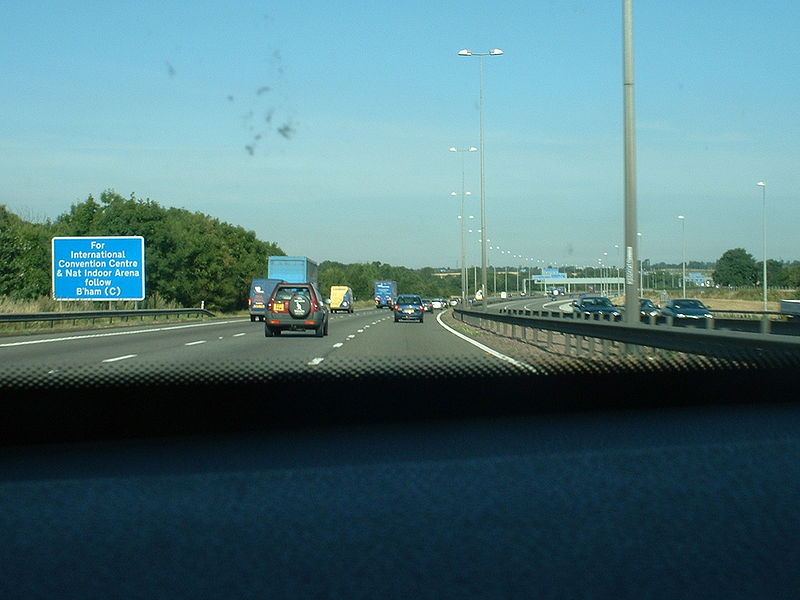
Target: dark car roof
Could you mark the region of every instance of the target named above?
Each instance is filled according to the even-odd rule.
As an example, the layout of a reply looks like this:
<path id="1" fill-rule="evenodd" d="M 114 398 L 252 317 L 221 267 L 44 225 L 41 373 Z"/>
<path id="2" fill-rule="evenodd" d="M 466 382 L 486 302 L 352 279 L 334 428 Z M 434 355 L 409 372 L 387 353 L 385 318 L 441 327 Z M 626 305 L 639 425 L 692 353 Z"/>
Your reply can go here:
<path id="1" fill-rule="evenodd" d="M 671 306 L 682 308 L 707 310 L 707 308 L 701 301 L 697 299 L 687 298 L 681 298 L 677 299 L 673 299 L 667 302 Z"/>
<path id="2" fill-rule="evenodd" d="M 589 304 L 599 304 L 606 305 L 611 303 L 607 297 L 601 296 L 583 296 L 579 298 L 579 302 L 584 303 L 582 302 L 586 302 Z"/>

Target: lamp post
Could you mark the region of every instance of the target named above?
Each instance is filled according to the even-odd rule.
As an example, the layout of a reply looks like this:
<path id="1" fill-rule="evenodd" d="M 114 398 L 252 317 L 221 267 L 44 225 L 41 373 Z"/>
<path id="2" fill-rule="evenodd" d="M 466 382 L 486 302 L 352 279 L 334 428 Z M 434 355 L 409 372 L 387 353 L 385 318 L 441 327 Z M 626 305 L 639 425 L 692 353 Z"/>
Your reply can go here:
<path id="1" fill-rule="evenodd" d="M 461 228 L 461 270 L 462 292 L 462 306 L 465 306 L 467 295 L 467 276 L 466 253 L 465 228 L 464 217 L 464 210 L 465 196 L 471 193 L 465 191 L 465 175 L 464 152 L 476 152 L 478 149 L 473 146 L 465 148 L 458 148 L 452 145 L 449 149 L 450 152 L 462 153 L 461 168 L 461 208 L 460 212 Z M 456 195 L 454 191 L 451 195 Z"/>
<path id="2" fill-rule="evenodd" d="M 497 269 L 496 260 L 495 256 L 495 263 L 492 267 L 493 273 L 493 295 L 497 296 L 497 278 L 496 267 Z M 489 246 L 489 250 L 500 250 L 500 246 L 494 245 L 496 246 Z"/>
<path id="3" fill-rule="evenodd" d="M 466 301 L 467 291 L 467 274 L 466 253 L 465 230 L 464 204 L 465 196 L 470 196 L 471 192 L 467 191 L 465 192 L 462 188 L 461 199 L 461 205 L 460 212 L 458 219 L 460 223 L 461 245 L 461 280 L 462 302 Z M 454 197 L 458 195 L 454 190 L 450 195 Z"/>
<path id="4" fill-rule="evenodd" d="M 483 100 L 483 60 L 484 56 L 495 56 L 502 55 L 503 51 L 497 48 L 495 48 L 483 53 L 477 53 L 467 49 L 463 49 L 457 52 L 459 56 L 478 56 L 479 60 L 479 72 L 480 76 L 479 91 L 479 116 L 480 138 L 480 193 L 481 225 L 482 237 L 485 238 L 488 232 L 486 223 L 485 194 L 484 155 L 484 147 Z M 485 298 L 488 297 L 487 280 L 487 244 L 481 244 L 482 286 Z M 484 310 L 488 305 L 485 300 L 482 303 Z"/>
<path id="5" fill-rule="evenodd" d="M 644 255 L 640 253 L 639 256 L 639 289 L 641 294 L 643 295 L 643 261 L 642 256 Z M 637 242 L 638 249 L 641 249 L 641 239 L 642 233 L 637 231 L 638 244 Z"/>
<path id="6" fill-rule="evenodd" d="M 685 216 L 679 215 L 677 218 L 681 221 L 682 227 L 682 297 L 686 298 L 686 275 L 685 268 L 686 270 L 685 247 Z"/>
<path id="7" fill-rule="evenodd" d="M 767 309 L 767 244 L 766 221 L 766 201 L 765 197 L 766 191 L 766 183 L 763 181 L 758 181 L 756 185 L 762 187 L 762 201 L 763 207 L 762 211 L 763 231 L 763 271 L 762 275 L 763 287 L 763 308 L 766 313 Z"/>

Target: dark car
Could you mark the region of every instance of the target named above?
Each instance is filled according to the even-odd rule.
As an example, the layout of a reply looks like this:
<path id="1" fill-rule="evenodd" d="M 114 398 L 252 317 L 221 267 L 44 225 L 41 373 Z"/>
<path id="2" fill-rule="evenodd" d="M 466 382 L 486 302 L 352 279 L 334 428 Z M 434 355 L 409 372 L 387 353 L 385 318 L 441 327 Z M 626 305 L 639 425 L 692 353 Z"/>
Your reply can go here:
<path id="1" fill-rule="evenodd" d="M 708 319 L 713 318 L 713 315 L 707 306 L 705 306 L 701 300 L 689 298 L 670 299 L 660 310 L 661 316 L 683 319 Z"/>
<path id="2" fill-rule="evenodd" d="M 613 319 L 619 317 L 621 313 L 618 307 L 614 306 L 610 299 L 604 296 L 584 295 L 575 300 L 572 307 L 575 314 L 580 317 L 587 318 L 597 315 L 595 318 L 609 318 Z"/>
<path id="3" fill-rule="evenodd" d="M 648 319 L 652 317 L 658 316 L 659 312 L 658 308 L 650 299 L 646 298 L 639 298 L 640 312 L 640 316 L 643 318 Z"/>
<path id="4" fill-rule="evenodd" d="M 276 286 L 271 295 L 267 305 L 265 327 L 265 337 L 279 336 L 283 331 L 302 331 L 313 330 L 318 338 L 328 334 L 329 311 L 321 295 L 313 283 L 297 283 L 295 284 L 280 284 Z"/>
<path id="5" fill-rule="evenodd" d="M 397 298 L 394 305 L 394 321 L 411 320 L 423 323 L 424 314 L 425 310 L 422 298 L 418 295 L 408 294 L 400 294 Z"/>
<path id="6" fill-rule="evenodd" d="M 432 313 L 434 309 L 433 302 L 431 299 L 423 298 L 422 301 L 423 303 L 423 307 L 426 312 L 430 312 Z"/>

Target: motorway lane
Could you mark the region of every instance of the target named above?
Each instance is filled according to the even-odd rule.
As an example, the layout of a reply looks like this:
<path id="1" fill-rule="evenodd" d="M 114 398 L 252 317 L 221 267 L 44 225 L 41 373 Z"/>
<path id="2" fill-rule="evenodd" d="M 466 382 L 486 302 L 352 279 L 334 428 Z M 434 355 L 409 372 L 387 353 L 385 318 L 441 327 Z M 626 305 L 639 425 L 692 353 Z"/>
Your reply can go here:
<path id="1" fill-rule="evenodd" d="M 568 297 L 554 299 L 549 296 L 535 296 L 531 297 L 526 297 L 510 299 L 490 305 L 490 312 L 498 312 L 502 309 L 559 311 L 567 313 L 572 313 L 572 308 L 571 303 L 574 298 Z"/>
<path id="2" fill-rule="evenodd" d="M 271 364 L 278 360 L 314 367 L 332 359 L 349 364 L 368 359 L 392 359 L 403 358 L 436 360 L 446 357 L 452 360 L 477 360 L 498 361 L 496 357 L 456 336 L 437 322 L 434 314 L 428 314 L 422 324 L 411 322 L 395 323 L 391 311 L 366 310 L 348 314 L 331 314 L 328 337 L 318 338 L 311 332 L 285 332 L 279 337 L 265 338 L 263 324 L 243 318 L 216 320 L 191 323 L 137 326 L 0 338 L 0 361 L 5 369 L 22 369 L 39 373 L 64 372 L 73 369 L 99 366 L 108 372 L 118 366 L 141 365 L 203 365 L 233 363 L 245 361 Z"/>

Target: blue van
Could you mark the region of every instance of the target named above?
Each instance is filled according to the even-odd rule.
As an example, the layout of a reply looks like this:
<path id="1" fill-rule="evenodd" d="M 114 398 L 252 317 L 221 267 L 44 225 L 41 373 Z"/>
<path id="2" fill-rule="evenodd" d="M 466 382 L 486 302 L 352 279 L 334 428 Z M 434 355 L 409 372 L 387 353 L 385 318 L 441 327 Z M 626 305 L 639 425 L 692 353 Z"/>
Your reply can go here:
<path id="1" fill-rule="evenodd" d="M 266 306 L 268 299 L 277 285 L 283 281 L 282 279 L 254 278 L 251 283 L 248 299 L 248 307 L 251 322 L 260 321 L 265 321 Z"/>

